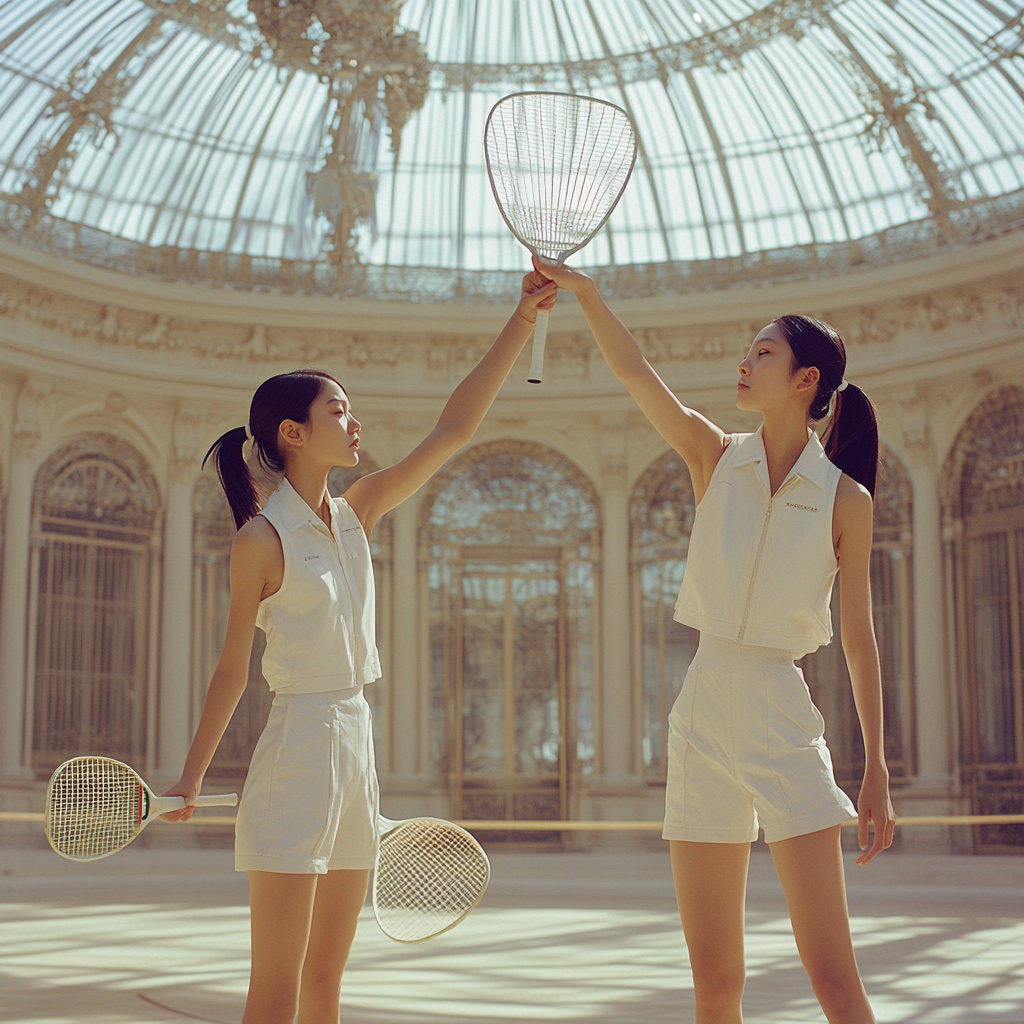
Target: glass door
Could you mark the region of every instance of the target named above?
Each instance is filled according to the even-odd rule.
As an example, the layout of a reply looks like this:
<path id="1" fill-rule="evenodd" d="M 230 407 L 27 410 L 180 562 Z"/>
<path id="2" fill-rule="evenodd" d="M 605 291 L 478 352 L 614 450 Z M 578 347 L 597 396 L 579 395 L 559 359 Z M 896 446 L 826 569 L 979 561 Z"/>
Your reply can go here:
<path id="1" fill-rule="evenodd" d="M 454 815 L 461 818 L 513 820 L 564 819 L 568 813 L 568 721 L 565 645 L 566 623 L 564 572 L 558 549 L 547 548 L 541 553 L 508 552 L 506 558 L 481 557 L 466 552 L 462 567 L 456 667 L 456 707 L 461 709 L 461 722 L 456 727 Z"/>

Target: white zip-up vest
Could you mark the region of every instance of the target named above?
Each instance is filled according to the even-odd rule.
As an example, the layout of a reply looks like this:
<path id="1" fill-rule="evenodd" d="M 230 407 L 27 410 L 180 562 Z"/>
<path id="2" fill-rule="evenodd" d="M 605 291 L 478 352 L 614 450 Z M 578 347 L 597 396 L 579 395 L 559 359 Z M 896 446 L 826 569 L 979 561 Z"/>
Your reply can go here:
<path id="1" fill-rule="evenodd" d="M 832 640 L 831 593 L 838 566 L 832 533 L 835 497 L 842 472 L 828 459 L 817 435 L 812 436 L 787 478 L 772 497 L 761 429 L 752 434 L 734 434 L 716 466 L 707 491 L 696 510 L 683 582 L 673 618 L 699 630 L 744 644 L 808 653 Z"/>
<path id="2" fill-rule="evenodd" d="M 344 499 L 330 497 L 332 528 L 328 528 L 284 478 L 261 512 L 278 533 L 284 554 L 284 572 L 281 589 L 260 603 L 255 623 L 266 633 L 267 644 L 262 661 L 263 673 L 273 691 L 284 693 L 314 693 L 353 687 L 374 681 L 382 675 L 375 640 L 375 593 L 369 542 L 355 513 Z"/>

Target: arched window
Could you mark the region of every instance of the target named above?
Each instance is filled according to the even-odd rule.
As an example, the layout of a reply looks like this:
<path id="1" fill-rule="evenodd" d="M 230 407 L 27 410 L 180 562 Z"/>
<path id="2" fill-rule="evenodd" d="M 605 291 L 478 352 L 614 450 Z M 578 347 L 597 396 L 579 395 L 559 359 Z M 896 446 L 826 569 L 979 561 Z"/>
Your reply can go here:
<path id="1" fill-rule="evenodd" d="M 667 766 L 667 718 L 697 647 L 699 632 L 672 619 L 685 568 L 689 542 L 695 511 L 695 499 L 688 469 L 679 455 L 669 450 L 648 467 L 635 484 L 630 504 L 631 588 L 633 632 L 634 676 L 640 683 L 640 700 L 643 711 L 641 747 L 644 773 L 649 779 L 665 781 Z"/>
<path id="2" fill-rule="evenodd" d="M 134 448 L 114 436 L 89 433 L 77 437 L 52 455 L 38 472 L 34 489 L 30 582 L 27 708 L 32 712 L 32 768 L 44 775 L 66 759 L 82 753 L 109 755 L 143 767 L 151 754 L 153 737 L 150 623 L 154 616 L 155 550 L 159 503 L 158 489 L 145 461 Z"/>
<path id="3" fill-rule="evenodd" d="M 913 612 L 911 596 L 912 521 L 911 486 L 905 468 L 894 453 L 882 445 L 881 463 L 875 497 L 873 546 L 870 566 L 874 628 L 878 644 L 882 681 L 885 754 L 891 778 L 897 779 L 913 775 L 913 677 Z M 842 648 L 841 621 L 841 585 L 837 580 L 831 605 L 834 635 L 832 643 L 805 657 L 801 663 L 810 691 L 825 720 L 826 734 L 838 783 L 856 798 L 864 773 L 864 747 L 849 674 Z"/>
<path id="4" fill-rule="evenodd" d="M 223 647 L 229 608 L 229 564 L 231 545 L 236 531 L 226 497 L 214 473 L 206 473 L 197 483 L 194 494 L 193 649 L 194 724 L 198 722 L 204 696 Z M 245 775 L 256 743 L 266 723 L 273 697 L 260 668 L 266 641 L 263 631 L 256 629 L 247 685 L 209 770 L 210 777 L 239 778 Z M 388 624 L 382 609 L 389 607 L 391 552 L 391 523 L 386 516 L 377 525 L 371 545 L 377 591 L 378 642 L 386 670 L 386 647 L 381 637 Z M 354 480 L 379 468 L 364 452 L 357 468 L 332 470 L 327 485 L 333 496 L 341 495 Z M 374 724 L 379 746 L 382 720 L 388 711 L 384 678 L 366 689 L 366 696 L 374 710 Z"/>
<path id="5" fill-rule="evenodd" d="M 958 645 L 957 677 L 961 684 L 961 777 L 971 797 L 973 813 L 1024 813 L 1024 542 L 1024 391 L 1006 386 L 980 403 L 962 430 L 947 463 L 945 478 L 945 517 L 954 586 Z M 1024 844 L 1024 825 L 988 825 L 975 828 L 975 843 L 982 848 L 1020 851 Z"/>
<path id="6" fill-rule="evenodd" d="M 436 772 L 449 782 L 452 815 L 480 819 L 564 819 L 573 813 L 578 779 L 592 771 L 594 758 L 593 698 L 596 655 L 597 560 L 600 554 L 600 520 L 597 493 L 581 471 L 561 454 L 537 444 L 505 441 L 479 445 L 457 458 L 435 478 L 421 506 L 420 536 L 429 611 L 432 750 Z"/>

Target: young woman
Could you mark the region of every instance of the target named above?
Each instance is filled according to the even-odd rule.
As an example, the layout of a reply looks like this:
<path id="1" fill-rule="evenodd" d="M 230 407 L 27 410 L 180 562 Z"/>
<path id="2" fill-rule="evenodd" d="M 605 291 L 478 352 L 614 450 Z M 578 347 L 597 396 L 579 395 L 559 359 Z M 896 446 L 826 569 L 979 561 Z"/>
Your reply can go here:
<path id="1" fill-rule="evenodd" d="M 165 818 L 188 820 L 206 771 L 245 687 L 255 625 L 268 635 L 262 668 L 275 695 L 270 717 L 252 758 L 236 824 L 236 870 L 248 871 L 251 903 L 251 978 L 242 1024 L 307 1024 L 337 1024 L 341 980 L 377 850 L 377 791 L 369 710 L 361 688 L 381 676 L 374 637 L 374 591 L 368 539 L 381 516 L 417 491 L 458 449 L 470 441 L 532 331 L 538 310 L 552 306 L 556 287 L 534 272 L 524 277 L 522 300 L 488 352 L 454 391 L 431 434 L 397 465 L 357 480 L 339 500 L 328 495 L 327 480 L 332 467 L 358 464 L 360 425 L 345 389 L 327 373 L 305 370 L 270 378 L 255 391 L 247 425 L 225 433 L 211 449 L 238 528 L 230 561 L 230 609 L 225 643 L 180 780 L 167 794 L 184 796 L 188 807 Z M 249 436 L 263 466 L 284 477 L 261 509 L 256 486 L 242 455 Z"/>
<path id="2" fill-rule="evenodd" d="M 738 369 L 737 406 L 763 416 L 763 426 L 753 434 L 731 434 L 679 402 L 641 353 L 631 334 L 604 304 L 592 279 L 574 270 L 535 265 L 537 270 L 577 296 L 606 361 L 659 433 L 685 459 L 697 502 L 686 572 L 674 618 L 700 630 L 699 647 L 671 713 L 664 837 L 670 841 L 675 888 L 694 978 L 697 1024 L 739 1024 L 744 983 L 744 899 L 750 844 L 763 826 L 787 901 L 801 959 L 830 1024 L 868 1024 L 874 1020 L 856 965 L 850 933 L 840 841 L 840 822 L 859 814 L 860 865 L 867 863 L 892 843 L 894 822 L 883 750 L 880 668 L 872 624 L 869 573 L 878 437 L 873 407 L 861 389 L 844 381 L 846 359 L 843 343 L 833 328 L 804 316 L 782 316 L 759 331 Z M 831 641 L 830 595 L 837 570 L 842 587 L 842 638 L 864 739 L 866 766 L 857 809 L 836 785 L 823 733 L 824 725 L 794 660 Z M 809 424 L 827 417 L 834 404 L 824 448 Z M 869 851 L 869 821 L 876 831 Z"/>

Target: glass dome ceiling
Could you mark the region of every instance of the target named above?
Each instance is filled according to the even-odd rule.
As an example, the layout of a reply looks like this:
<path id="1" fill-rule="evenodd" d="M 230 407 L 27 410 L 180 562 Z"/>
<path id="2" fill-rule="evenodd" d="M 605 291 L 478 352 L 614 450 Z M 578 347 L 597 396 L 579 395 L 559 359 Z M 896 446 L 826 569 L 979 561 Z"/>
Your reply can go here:
<path id="1" fill-rule="evenodd" d="M 506 231 L 487 185 L 482 149 L 483 122 L 491 105 L 508 92 L 539 89 L 588 93 L 624 106 L 637 124 L 641 150 L 631 183 L 609 223 L 575 262 L 596 268 L 619 295 L 729 286 L 744 281 L 804 277 L 898 259 L 1024 226 L 1024 15 L 1018 0 L 513 0 L 111 0 L 6 0 L 0 3 L 0 230 L 26 243 L 132 273 L 240 287 L 465 301 L 503 298 L 515 289 L 527 255 Z"/>

